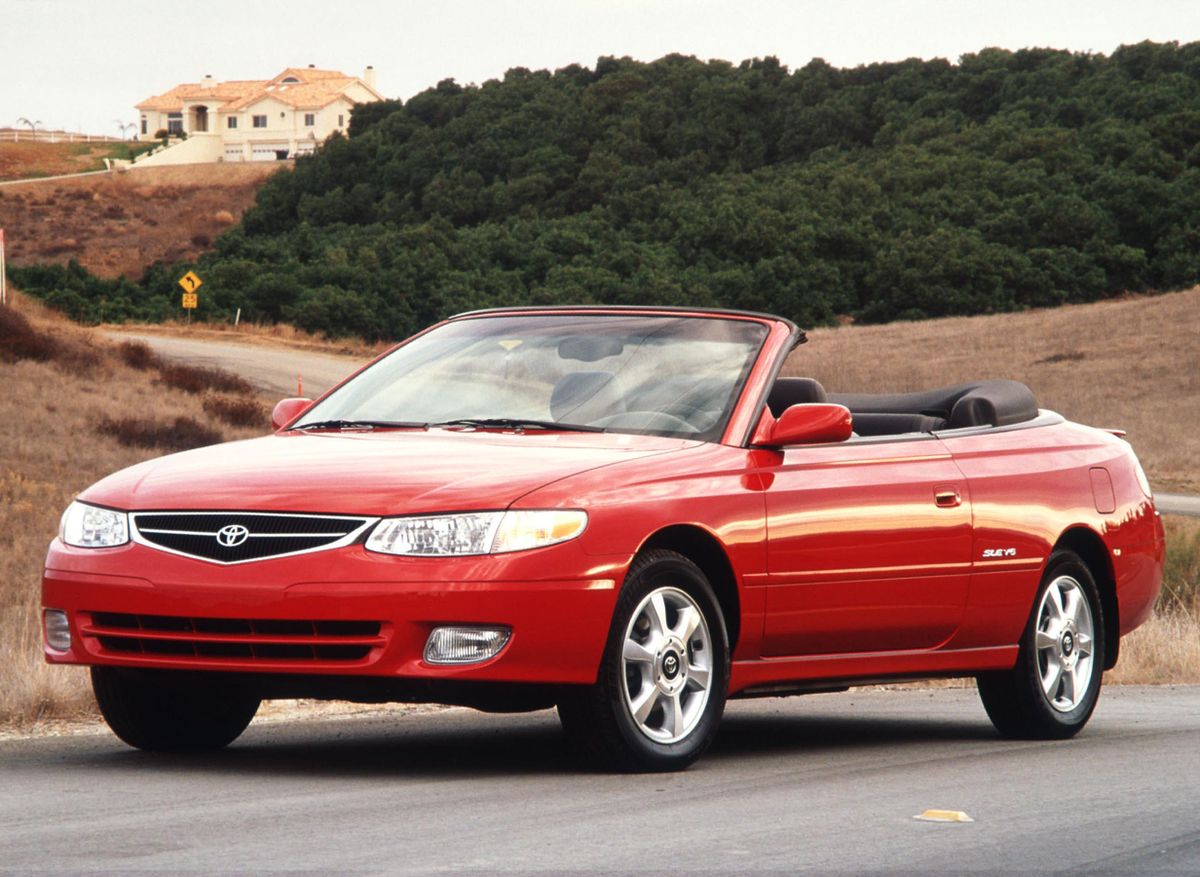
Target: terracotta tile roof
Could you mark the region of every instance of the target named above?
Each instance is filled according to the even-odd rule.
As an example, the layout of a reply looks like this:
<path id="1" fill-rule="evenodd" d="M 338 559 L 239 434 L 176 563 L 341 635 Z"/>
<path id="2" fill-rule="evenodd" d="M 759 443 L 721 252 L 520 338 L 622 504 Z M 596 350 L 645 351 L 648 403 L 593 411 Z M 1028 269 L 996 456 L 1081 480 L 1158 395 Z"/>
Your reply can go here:
<path id="1" fill-rule="evenodd" d="M 325 79 L 338 78 L 342 79 L 352 78 L 339 71 L 327 70 L 307 68 L 288 68 L 269 81 L 270 84 L 279 84 L 282 80 L 292 77 L 299 79 L 301 83 L 307 83 Z"/>
<path id="2" fill-rule="evenodd" d="M 184 101 L 208 99 L 220 104 L 219 111 L 240 110 L 269 97 L 295 108 L 321 108 L 341 97 L 347 88 L 357 82 L 365 86 L 360 80 L 340 72 L 306 68 L 287 68 L 271 80 L 231 80 L 208 86 L 198 83 L 184 83 L 160 95 L 152 97 L 136 105 L 136 109 L 169 112 L 181 111 Z M 288 78 L 299 79 L 298 83 L 283 83 Z"/>
<path id="3" fill-rule="evenodd" d="M 295 108 L 320 108 L 343 96 L 346 89 L 357 80 L 352 77 L 341 76 L 336 78 L 331 77 L 301 84 L 269 84 L 263 89 L 221 108 L 225 110 L 241 110 L 266 98 L 270 98 Z"/>

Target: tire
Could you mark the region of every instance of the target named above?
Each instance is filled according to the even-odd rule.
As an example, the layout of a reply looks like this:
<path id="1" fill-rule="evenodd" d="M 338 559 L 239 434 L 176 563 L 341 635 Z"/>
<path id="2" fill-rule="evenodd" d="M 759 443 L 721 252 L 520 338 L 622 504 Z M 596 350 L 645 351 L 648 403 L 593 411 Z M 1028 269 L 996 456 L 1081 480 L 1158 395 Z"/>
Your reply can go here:
<path id="1" fill-rule="evenodd" d="M 1017 662 L 1013 670 L 981 674 L 976 681 L 985 710 L 998 731 L 1006 737 L 1024 739 L 1065 739 L 1075 735 L 1087 724 L 1099 697 L 1106 652 L 1103 611 L 1095 581 L 1086 564 L 1075 553 L 1061 549 L 1051 555 L 1022 637 Z"/>
<path id="2" fill-rule="evenodd" d="M 260 699 L 219 679 L 198 679 L 193 676 L 167 672 L 155 673 L 94 665 L 91 670 L 93 690 L 102 715 L 112 731 L 128 745 L 142 750 L 164 752 L 203 752 L 223 748 L 237 738 L 249 724 L 258 709 Z"/>
<path id="3" fill-rule="evenodd" d="M 677 552 L 653 549 L 635 558 L 620 592 L 596 684 L 571 691 L 558 704 L 559 719 L 572 742 L 591 763 L 603 768 L 625 772 L 671 771 L 685 769 L 701 755 L 714 739 L 726 701 L 730 663 L 728 637 L 718 602 L 704 573 L 695 563 Z"/>

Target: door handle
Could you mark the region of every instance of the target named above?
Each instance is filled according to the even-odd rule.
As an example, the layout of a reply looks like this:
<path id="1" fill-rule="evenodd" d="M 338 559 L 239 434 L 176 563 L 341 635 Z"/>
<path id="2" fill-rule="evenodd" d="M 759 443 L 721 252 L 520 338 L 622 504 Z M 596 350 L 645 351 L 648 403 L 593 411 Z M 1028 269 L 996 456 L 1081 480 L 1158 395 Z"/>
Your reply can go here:
<path id="1" fill-rule="evenodd" d="M 939 487 L 935 489 L 935 502 L 938 507 L 949 508 L 960 506 L 962 501 L 960 491 L 955 487 Z"/>

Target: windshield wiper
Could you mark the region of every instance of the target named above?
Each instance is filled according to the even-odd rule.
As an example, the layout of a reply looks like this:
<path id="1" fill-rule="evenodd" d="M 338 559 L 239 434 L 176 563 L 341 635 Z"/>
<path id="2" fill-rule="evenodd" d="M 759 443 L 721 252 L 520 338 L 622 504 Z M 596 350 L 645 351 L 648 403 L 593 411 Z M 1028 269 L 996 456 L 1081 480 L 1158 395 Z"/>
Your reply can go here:
<path id="1" fill-rule="evenodd" d="M 328 420 L 305 423 L 292 427 L 291 430 L 354 429 L 399 428 L 428 428 L 429 424 L 418 422 L 409 422 L 333 419 Z"/>
<path id="2" fill-rule="evenodd" d="M 604 432 L 603 428 L 599 427 L 573 424 L 533 419 L 515 418 L 461 418 L 429 424 L 433 427 L 437 428 L 456 427 L 463 427 L 485 429 L 493 428 L 522 430 L 527 429 L 539 429 L 551 431 L 592 432 Z"/>

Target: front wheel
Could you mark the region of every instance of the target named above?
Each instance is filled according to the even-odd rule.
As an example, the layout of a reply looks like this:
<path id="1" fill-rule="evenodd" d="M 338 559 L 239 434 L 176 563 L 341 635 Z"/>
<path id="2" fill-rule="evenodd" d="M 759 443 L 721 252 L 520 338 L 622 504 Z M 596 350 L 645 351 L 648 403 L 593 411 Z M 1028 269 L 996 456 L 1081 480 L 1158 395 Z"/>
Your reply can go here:
<path id="1" fill-rule="evenodd" d="M 1057 551 L 1051 556 L 1021 642 L 1017 663 L 1013 670 L 982 674 L 976 679 L 983 704 L 995 727 L 1007 737 L 1032 739 L 1063 739 L 1077 734 L 1089 720 L 1099 697 L 1106 646 L 1101 602 L 1093 576 L 1081 559 L 1071 551 Z"/>
<path id="2" fill-rule="evenodd" d="M 260 699 L 236 686 L 216 678 L 208 679 L 167 672 L 151 673 L 139 670 L 94 666 L 91 673 L 94 694 L 104 719 L 114 733 L 128 745 L 144 750 L 170 752 L 201 752 L 222 748 L 237 738 L 247 727 L 257 711 Z"/>
<path id="3" fill-rule="evenodd" d="M 597 683 L 566 695 L 557 705 L 564 729 L 585 754 L 604 767 L 628 771 L 665 771 L 684 769 L 711 744 L 723 711 L 729 676 L 729 647 L 723 616 L 706 576 L 691 560 L 672 551 L 655 550 L 640 556 L 632 565 L 618 600 Z"/>

